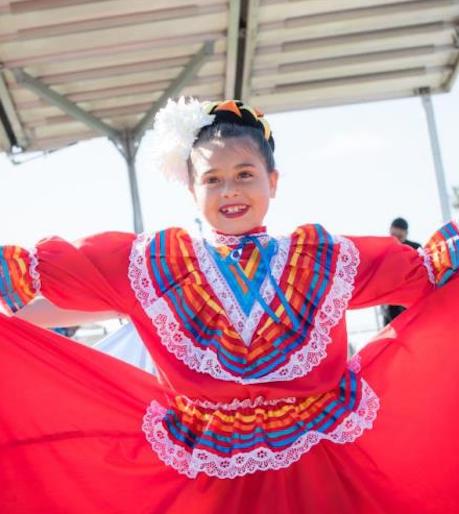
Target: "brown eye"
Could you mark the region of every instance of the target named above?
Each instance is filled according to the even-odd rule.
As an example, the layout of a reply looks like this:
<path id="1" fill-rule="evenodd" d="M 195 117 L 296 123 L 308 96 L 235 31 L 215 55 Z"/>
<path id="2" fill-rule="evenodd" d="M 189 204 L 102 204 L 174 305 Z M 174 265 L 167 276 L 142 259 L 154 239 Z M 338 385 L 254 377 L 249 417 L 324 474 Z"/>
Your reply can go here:
<path id="1" fill-rule="evenodd" d="M 214 185 L 212 184 L 217 184 L 219 182 L 219 178 L 215 176 L 209 176 L 205 178 L 204 183 L 207 184 Z"/>
<path id="2" fill-rule="evenodd" d="M 244 179 L 242 180 L 248 179 L 253 177 L 253 173 L 248 171 L 243 171 L 239 173 L 239 178 Z"/>

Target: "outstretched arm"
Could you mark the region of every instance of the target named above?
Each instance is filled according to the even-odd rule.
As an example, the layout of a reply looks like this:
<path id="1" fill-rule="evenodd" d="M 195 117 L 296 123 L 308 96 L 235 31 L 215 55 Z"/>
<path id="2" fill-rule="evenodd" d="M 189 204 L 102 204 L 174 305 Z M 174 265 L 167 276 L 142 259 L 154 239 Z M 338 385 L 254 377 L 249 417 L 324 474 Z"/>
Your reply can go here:
<path id="1" fill-rule="evenodd" d="M 417 251 L 407 245 L 402 244 L 392 237 L 350 237 L 357 250 L 359 262 L 352 299 L 349 304 L 350 308 L 370 307 L 375 305 L 386 304 L 409 306 L 434 289 L 442 285 L 459 270 L 459 226 L 452 221 L 435 232 L 423 249 Z"/>
<path id="2" fill-rule="evenodd" d="M 34 324 L 45 328 L 60 327 L 68 327 L 98 322 L 122 316 L 114 311 L 88 312 L 76 310 L 64 309 L 58 307 L 44 297 L 38 297 L 25 306 L 20 310 L 15 313 L 15 317 L 19 318 Z"/>
<path id="3" fill-rule="evenodd" d="M 41 241 L 34 250 L 30 251 L 17 246 L 0 246 L 0 302 L 6 311 L 12 313 L 23 310 L 25 317 L 31 316 L 45 324 L 54 324 L 54 316 L 51 311 L 51 306 L 69 311 L 97 312 L 104 316 L 108 313 L 119 313 L 128 314 L 135 303 L 135 297 L 130 289 L 128 273 L 130 250 L 134 235 L 114 232 L 93 236 L 73 243 L 57 238 L 51 238 Z M 30 307 L 30 311 L 24 310 L 36 297 L 45 297 L 50 303 Z M 58 315 L 55 309 L 56 318 L 81 319 L 81 314 L 73 317 L 68 313 Z"/>

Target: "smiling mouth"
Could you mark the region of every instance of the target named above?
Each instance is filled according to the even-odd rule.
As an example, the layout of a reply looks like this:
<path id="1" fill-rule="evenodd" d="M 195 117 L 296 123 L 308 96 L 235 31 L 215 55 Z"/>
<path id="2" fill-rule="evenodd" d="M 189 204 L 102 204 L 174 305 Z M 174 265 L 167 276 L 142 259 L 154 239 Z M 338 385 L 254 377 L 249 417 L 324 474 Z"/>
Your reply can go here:
<path id="1" fill-rule="evenodd" d="M 245 215 L 249 208 L 249 206 L 244 204 L 233 204 L 235 205 L 230 205 L 224 206 L 219 209 L 221 214 L 225 217 L 228 218 L 236 218 Z"/>

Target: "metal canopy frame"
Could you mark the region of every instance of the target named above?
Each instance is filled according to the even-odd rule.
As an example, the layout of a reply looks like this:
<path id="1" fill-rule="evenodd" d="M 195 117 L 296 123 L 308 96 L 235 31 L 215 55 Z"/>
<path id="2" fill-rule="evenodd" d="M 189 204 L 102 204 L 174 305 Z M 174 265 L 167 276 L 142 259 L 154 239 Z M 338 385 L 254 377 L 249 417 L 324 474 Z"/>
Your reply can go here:
<path id="1" fill-rule="evenodd" d="M 10 16 L 11 23 L 0 24 L 0 145 L 14 157 L 19 152 L 55 150 L 97 134 L 108 137 L 122 155 L 128 171 L 135 229 L 139 233 L 143 228 L 135 162 L 141 140 L 159 108 L 171 97 L 190 93 L 194 96 L 238 98 L 271 112 L 413 96 L 420 96 L 425 111 L 443 219 L 450 218 L 451 211 L 431 95 L 450 91 L 459 73 L 459 0 L 296 0 L 292 2 L 277 0 L 197 0 L 192 5 L 180 0 L 138 0 L 137 7 L 117 0 L 0 0 L 0 15 Z M 38 51 L 26 51 L 38 40 Z M 2 44 L 8 48 L 2 63 Z M 62 136 L 59 126 L 70 127 Z M 118 105 L 117 99 L 130 99 Z M 61 50 L 56 40 L 65 45 Z M 84 16 L 80 8 L 85 5 Z"/>
<path id="2" fill-rule="evenodd" d="M 154 102 L 133 130 L 128 130 L 120 132 L 77 105 L 39 80 L 33 77 L 23 70 L 18 68 L 13 70 L 16 81 L 65 113 L 83 123 L 109 139 L 120 152 L 126 163 L 130 187 L 134 221 L 134 228 L 137 233 L 142 232 L 144 227 L 141 209 L 136 170 L 136 155 L 142 139 L 146 131 L 150 125 L 159 109 L 166 103 L 168 98 L 176 96 L 191 80 L 213 51 L 213 42 L 208 41 L 183 69 L 164 92 L 158 100 Z"/>

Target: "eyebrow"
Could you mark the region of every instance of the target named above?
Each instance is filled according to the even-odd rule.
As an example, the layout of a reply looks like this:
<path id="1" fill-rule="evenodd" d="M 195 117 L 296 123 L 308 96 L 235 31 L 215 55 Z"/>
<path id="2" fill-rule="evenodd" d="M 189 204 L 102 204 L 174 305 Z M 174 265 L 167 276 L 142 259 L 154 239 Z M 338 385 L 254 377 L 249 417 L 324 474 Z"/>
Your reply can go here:
<path id="1" fill-rule="evenodd" d="M 235 168 L 239 169 L 241 168 L 250 167 L 254 168 L 256 167 L 253 163 L 247 162 L 243 162 L 245 163 L 240 163 L 235 166 Z M 208 174 L 214 173 L 219 171 L 219 169 L 215 168 L 211 168 L 202 174 L 202 176 L 204 176 Z"/>

